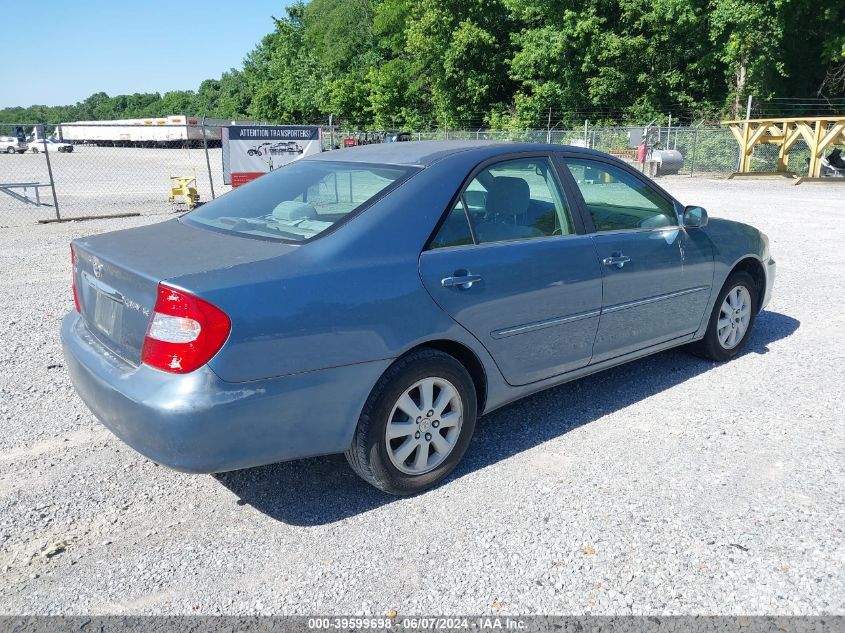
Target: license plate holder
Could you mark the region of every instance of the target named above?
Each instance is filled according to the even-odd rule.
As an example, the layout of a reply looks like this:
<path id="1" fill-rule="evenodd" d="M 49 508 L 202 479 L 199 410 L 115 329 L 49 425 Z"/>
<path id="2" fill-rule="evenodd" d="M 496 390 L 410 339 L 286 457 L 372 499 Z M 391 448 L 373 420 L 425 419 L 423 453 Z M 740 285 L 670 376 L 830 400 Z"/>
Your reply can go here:
<path id="1" fill-rule="evenodd" d="M 96 327 L 107 336 L 113 338 L 120 324 L 120 319 L 122 308 L 122 303 L 101 292 L 95 288 L 95 300 L 93 320 Z"/>

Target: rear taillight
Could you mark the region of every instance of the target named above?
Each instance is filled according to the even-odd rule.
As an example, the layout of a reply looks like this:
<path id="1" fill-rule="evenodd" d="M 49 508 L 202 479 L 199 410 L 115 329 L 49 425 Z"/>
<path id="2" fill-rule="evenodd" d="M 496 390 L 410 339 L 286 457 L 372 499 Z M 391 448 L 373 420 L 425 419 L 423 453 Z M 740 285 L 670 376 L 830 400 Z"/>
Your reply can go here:
<path id="1" fill-rule="evenodd" d="M 78 293 L 76 282 L 75 252 L 72 244 L 70 245 L 71 257 L 71 262 L 72 266 L 71 270 L 72 278 L 72 287 L 73 295 L 75 306 L 77 312 L 81 313 L 81 306 Z"/>
<path id="2" fill-rule="evenodd" d="M 205 364 L 219 351 L 229 334 L 231 323 L 227 315 L 217 307 L 184 291 L 159 283 L 157 301 L 148 326 L 141 357 L 142 362 L 156 368 L 173 373 L 187 373 L 195 370 Z"/>

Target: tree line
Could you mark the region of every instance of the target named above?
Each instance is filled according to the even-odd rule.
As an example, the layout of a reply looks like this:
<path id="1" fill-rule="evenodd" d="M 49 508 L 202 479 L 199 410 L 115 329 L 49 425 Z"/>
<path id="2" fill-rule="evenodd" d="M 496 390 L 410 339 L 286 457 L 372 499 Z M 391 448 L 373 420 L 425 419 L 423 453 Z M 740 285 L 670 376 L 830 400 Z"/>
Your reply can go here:
<path id="1" fill-rule="evenodd" d="M 783 115 L 808 106 L 803 101 L 776 101 L 784 97 L 811 98 L 809 105 L 837 108 L 845 96 L 845 3 L 806 0 L 467 0 L 309 0 L 286 8 L 284 17 L 272 19 L 274 27 L 245 58 L 241 67 L 202 82 L 197 90 L 110 96 L 102 92 L 72 106 L 36 106 L 0 109 L 0 122 L 101 120 L 182 114 L 283 123 L 326 123 L 329 115 L 346 126 L 387 128 L 484 127 L 520 129 L 591 122 L 617 124 L 640 122 L 673 113 L 677 120 L 715 119 L 743 112 L 746 94 L 782 105 Z"/>

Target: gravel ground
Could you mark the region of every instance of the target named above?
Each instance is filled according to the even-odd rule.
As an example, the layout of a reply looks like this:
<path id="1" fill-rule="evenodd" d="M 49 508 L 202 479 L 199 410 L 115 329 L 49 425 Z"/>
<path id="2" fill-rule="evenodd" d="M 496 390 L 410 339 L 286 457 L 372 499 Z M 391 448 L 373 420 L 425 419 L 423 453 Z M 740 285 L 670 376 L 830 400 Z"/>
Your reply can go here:
<path id="1" fill-rule="evenodd" d="M 775 614 L 845 614 L 845 430 L 843 424 L 845 261 L 842 187 L 770 181 L 736 181 L 671 178 L 660 181 L 684 202 L 704 204 L 713 215 L 748 221 L 767 232 L 780 269 L 773 302 L 760 317 L 745 353 L 721 366 L 673 350 L 528 398 L 483 418 L 463 464 L 444 486 L 415 498 L 395 500 L 358 481 L 339 456 L 293 462 L 212 477 L 180 474 L 158 467 L 126 447 L 95 421 L 73 392 L 64 369 L 58 337 L 59 319 L 72 307 L 67 241 L 76 236 L 139 225 L 165 216 L 0 229 L 1 296 L 0 367 L 0 614 L 217 614 L 412 613 Z"/>

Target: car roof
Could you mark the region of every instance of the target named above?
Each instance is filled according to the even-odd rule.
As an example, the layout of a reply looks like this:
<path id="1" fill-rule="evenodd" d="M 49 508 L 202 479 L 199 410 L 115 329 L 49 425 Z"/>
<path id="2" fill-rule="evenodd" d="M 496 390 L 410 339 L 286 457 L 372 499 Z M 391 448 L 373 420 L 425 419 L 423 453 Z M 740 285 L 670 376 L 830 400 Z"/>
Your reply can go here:
<path id="1" fill-rule="evenodd" d="M 372 144 L 328 151 L 309 156 L 304 160 L 325 160 L 343 162 L 354 162 L 389 165 L 427 166 L 444 158 L 458 153 L 469 152 L 477 153 L 480 161 L 503 154 L 534 151 L 565 150 L 588 155 L 604 155 L 596 151 L 573 146 L 479 140 L 455 140 L 453 141 L 411 141 L 398 143 Z"/>

